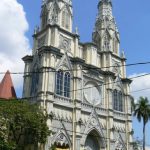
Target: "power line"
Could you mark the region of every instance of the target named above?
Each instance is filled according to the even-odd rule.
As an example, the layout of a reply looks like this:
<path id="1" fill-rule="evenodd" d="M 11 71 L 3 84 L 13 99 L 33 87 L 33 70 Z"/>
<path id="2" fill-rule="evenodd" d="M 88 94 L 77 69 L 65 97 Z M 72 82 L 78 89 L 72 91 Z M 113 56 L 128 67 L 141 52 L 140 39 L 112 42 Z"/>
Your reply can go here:
<path id="1" fill-rule="evenodd" d="M 83 69 L 74 69 L 60 70 L 64 72 L 70 71 L 74 71 L 85 70 L 95 69 L 96 70 L 107 69 L 115 67 L 119 67 L 117 68 L 125 66 L 127 67 L 141 65 L 145 65 L 150 64 L 150 62 L 137 62 L 139 63 L 134 63 L 123 65 L 117 65 L 105 67 L 101 67 L 101 68 L 96 67 L 88 66 L 88 68 L 83 68 L 85 69 L 81 68 Z M 15 75 L 20 74 L 24 74 L 37 73 L 52 72 L 57 72 L 57 70 L 47 70 L 49 71 L 45 70 L 47 71 L 33 71 L 29 72 L 31 71 L 27 72 L 10 72 L 10 74 L 14 74 Z M 0 74 L 4 74 L 7 72 L 0 72 Z"/>
<path id="2" fill-rule="evenodd" d="M 120 82 L 120 80 L 118 81 L 116 81 L 103 84 L 97 84 L 97 85 L 85 88 L 82 88 L 74 90 L 68 91 L 69 93 L 77 91 L 80 91 L 85 89 L 89 89 L 94 87 L 98 87 L 102 86 L 116 83 Z M 150 73 L 148 73 L 146 74 L 140 75 L 133 77 L 127 79 L 131 79 L 130 80 L 134 79 L 146 76 L 150 75 Z M 64 91 L 63 93 L 65 93 Z"/>
<path id="3" fill-rule="evenodd" d="M 150 86 L 149 88 L 141 89 L 133 91 L 129 92 L 131 93 L 134 93 L 147 90 L 150 90 Z M 33 96 L 29 97 L 21 98 L 22 99 L 27 99 L 40 97 L 42 96 Z M 131 78 L 133 79 L 134 78 L 138 78 L 148 75 L 150 75 L 150 72 L 149 74 L 141 75 L 134 77 Z M 105 99 L 107 97 L 102 97 L 101 100 Z M 44 94 L 45 95 L 41 95 L 45 97 L 48 95 Z M 118 81 L 116 82 L 112 82 L 115 83 L 120 82 Z M 84 89 L 88 89 L 86 88 L 81 88 Z M 109 83 L 107 84 L 111 84 L 113 83 Z M 82 89 L 77 89 L 80 90 Z M 90 88 L 92 88 L 91 86 Z M 72 91 L 74 91 L 73 89 Z M 105 83 L 105 85 L 106 85 L 106 84 Z M 94 87 L 95 87 L 95 86 L 94 85 Z M 77 90 L 76 89 L 76 91 L 77 91 Z M 71 92 L 71 91 L 70 90 L 70 92 Z M 58 96 L 59 96 L 59 95 L 58 94 Z M 20 100 L 20 99 L 19 98 L 19 100 Z M 104 107 L 104 104 L 103 105 Z"/>
<path id="4" fill-rule="evenodd" d="M 98 84 L 98 85 L 85 88 L 82 88 L 74 90 L 69 91 L 70 93 L 76 91 L 80 91 L 85 89 L 89 89 L 95 87 L 97 87 L 105 85 L 113 84 L 121 81 L 114 81 L 114 82 L 102 84 Z M 128 79 L 133 79 L 142 77 L 150 75 L 150 73 L 146 73 L 148 74 L 145 74 L 137 76 L 130 78 Z M 138 92 L 139 90 L 135 91 L 132 92 Z M 146 91 L 147 89 L 147 88 L 145 89 Z M 144 89 L 140 89 L 143 90 L 144 90 Z M 30 98 L 32 98 L 31 96 Z M 150 88 L 148 88 L 148 89 L 149 89 Z M 64 92 L 63 91 L 63 93 L 64 93 Z"/>

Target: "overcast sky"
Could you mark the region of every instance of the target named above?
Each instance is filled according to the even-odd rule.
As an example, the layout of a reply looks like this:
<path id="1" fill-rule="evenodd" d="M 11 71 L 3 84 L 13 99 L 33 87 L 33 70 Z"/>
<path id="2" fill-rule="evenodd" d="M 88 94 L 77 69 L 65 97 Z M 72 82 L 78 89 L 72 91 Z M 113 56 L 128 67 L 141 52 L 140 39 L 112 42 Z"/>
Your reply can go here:
<path id="1" fill-rule="evenodd" d="M 31 54 L 32 42 L 32 37 L 33 31 L 35 26 L 39 24 L 40 9 L 41 1 L 42 0 L 0 0 L 0 64 L 0 70 L 5 72 L 8 69 L 13 72 L 19 72 L 24 70 L 24 66 L 21 58 L 27 54 Z M 142 62 L 150 61 L 150 0 L 113 0 L 113 10 L 120 33 L 121 43 L 120 49 L 125 51 L 127 59 L 127 64 L 131 63 Z M 76 26 L 79 28 L 80 38 L 82 42 L 91 41 L 91 37 L 97 12 L 97 8 L 98 0 L 73 0 L 74 18 L 74 29 Z M 134 91 L 139 90 L 145 88 L 150 88 L 150 76 L 147 76 L 133 80 L 131 90 Z M 129 77 L 135 76 L 150 72 L 150 65 L 140 65 L 142 66 L 127 67 L 127 73 Z M 22 75 L 13 75 L 13 79 L 18 96 L 21 96 L 22 90 L 22 84 L 23 82 Z M 140 125 L 134 120 L 135 137 L 142 138 L 142 134 Z M 144 91 L 132 93 L 137 100 L 139 96 L 148 96 L 150 100 L 150 90 L 144 90 Z M 150 144 L 150 132 L 149 127 L 150 129 L 150 122 L 147 130 L 148 135 L 147 136 L 147 144 Z M 0 78 L 1 80 L 2 76 L 1 74 Z"/>

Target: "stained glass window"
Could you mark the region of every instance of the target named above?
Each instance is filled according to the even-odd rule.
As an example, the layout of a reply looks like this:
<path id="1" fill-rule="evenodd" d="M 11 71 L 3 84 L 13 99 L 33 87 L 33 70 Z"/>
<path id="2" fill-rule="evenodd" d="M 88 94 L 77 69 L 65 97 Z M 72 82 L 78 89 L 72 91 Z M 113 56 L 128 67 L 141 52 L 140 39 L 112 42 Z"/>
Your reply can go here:
<path id="1" fill-rule="evenodd" d="M 116 110 L 122 112 L 123 112 L 123 95 L 121 91 L 117 91 L 116 88 L 113 92 L 113 104 L 114 110 Z"/>
<path id="2" fill-rule="evenodd" d="M 69 99 L 70 95 L 70 83 L 71 77 L 69 72 L 62 73 L 64 72 L 61 70 L 59 70 L 56 74 L 56 94 L 66 97 L 68 97 Z"/>
<path id="3" fill-rule="evenodd" d="M 57 73 L 57 77 L 56 86 L 57 90 L 56 88 L 56 93 L 59 95 L 63 95 L 63 73 L 60 69 Z"/>
<path id="4" fill-rule="evenodd" d="M 114 90 L 113 95 L 114 107 L 115 110 L 117 110 L 117 90 Z"/>
<path id="5" fill-rule="evenodd" d="M 68 72 L 65 73 L 64 82 L 64 96 L 66 97 L 70 97 L 70 73 Z"/>
<path id="6" fill-rule="evenodd" d="M 123 99 L 122 92 L 119 92 L 119 100 L 118 98 L 119 104 L 119 111 L 121 111 L 122 113 L 123 109 Z"/>

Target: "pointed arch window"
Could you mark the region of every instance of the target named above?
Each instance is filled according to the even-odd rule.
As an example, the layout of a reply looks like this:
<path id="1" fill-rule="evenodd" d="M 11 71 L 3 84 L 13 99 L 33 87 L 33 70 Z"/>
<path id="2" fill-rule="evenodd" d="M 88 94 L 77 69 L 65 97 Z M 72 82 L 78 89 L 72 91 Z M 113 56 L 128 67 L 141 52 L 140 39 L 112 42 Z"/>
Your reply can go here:
<path id="1" fill-rule="evenodd" d="M 70 73 L 68 72 L 65 73 L 64 82 L 64 96 L 66 97 L 70 97 Z"/>
<path id="2" fill-rule="evenodd" d="M 63 95 L 63 72 L 64 71 L 60 70 L 57 72 L 57 77 L 56 86 L 57 90 L 56 88 L 56 93 L 59 95 Z"/>
<path id="3" fill-rule="evenodd" d="M 70 88 L 71 80 L 71 76 L 69 72 L 65 72 L 65 73 L 61 70 L 59 70 L 56 74 L 56 94 L 61 96 L 68 97 L 69 99 L 70 95 Z"/>
<path id="4" fill-rule="evenodd" d="M 117 90 L 115 89 L 113 93 L 113 97 L 114 105 L 114 109 L 117 110 Z"/>
<path id="5" fill-rule="evenodd" d="M 70 15 L 68 11 L 66 10 L 68 9 L 64 9 L 62 12 L 62 27 L 66 28 L 67 29 L 71 28 L 70 27 Z"/>
<path id="6" fill-rule="evenodd" d="M 119 94 L 118 99 L 119 97 L 118 101 L 119 99 L 119 111 L 121 111 L 122 113 L 123 109 L 123 96 L 121 91 L 117 94 Z"/>
<path id="7" fill-rule="evenodd" d="M 118 111 L 123 112 L 123 105 L 124 107 L 123 99 L 123 95 L 121 91 L 117 91 L 116 88 L 113 92 L 113 104 L 114 110 Z"/>

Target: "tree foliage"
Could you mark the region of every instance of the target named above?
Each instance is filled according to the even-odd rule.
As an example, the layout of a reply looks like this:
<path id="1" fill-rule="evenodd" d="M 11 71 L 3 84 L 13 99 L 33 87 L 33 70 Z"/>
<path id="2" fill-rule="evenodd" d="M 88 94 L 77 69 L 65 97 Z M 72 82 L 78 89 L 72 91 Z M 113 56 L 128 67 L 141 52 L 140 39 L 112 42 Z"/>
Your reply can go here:
<path id="1" fill-rule="evenodd" d="M 11 150 L 15 149 L 16 150 L 20 149 L 24 149 L 25 145 L 32 144 L 36 145 L 39 143 L 44 144 L 46 141 L 47 137 L 50 133 L 46 123 L 47 121 L 47 117 L 39 107 L 38 105 L 34 104 L 32 104 L 26 101 L 10 100 L 8 101 L 0 100 L 0 148 L 1 150 L 1 146 L 4 150 Z M 5 149 L 3 148 L 6 147 Z"/>
<path id="2" fill-rule="evenodd" d="M 140 97 L 138 102 L 135 104 L 134 105 L 134 116 L 136 116 L 139 122 L 143 121 L 143 150 L 145 150 L 145 129 L 146 125 L 148 122 L 150 118 L 150 105 L 149 101 L 147 97 L 143 98 L 145 97 Z"/>

